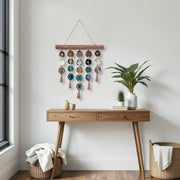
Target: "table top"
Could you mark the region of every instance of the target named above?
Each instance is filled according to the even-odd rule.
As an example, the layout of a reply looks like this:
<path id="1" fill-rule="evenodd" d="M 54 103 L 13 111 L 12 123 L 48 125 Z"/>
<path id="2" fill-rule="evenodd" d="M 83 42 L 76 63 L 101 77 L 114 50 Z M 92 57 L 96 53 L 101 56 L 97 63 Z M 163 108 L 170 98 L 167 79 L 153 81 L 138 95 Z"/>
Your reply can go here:
<path id="1" fill-rule="evenodd" d="M 47 111 L 47 112 L 62 113 L 74 113 L 72 112 L 76 113 L 75 112 L 79 113 L 83 112 L 81 113 L 88 112 L 112 112 L 110 113 L 117 112 L 124 112 L 133 113 L 138 112 L 140 113 L 147 112 L 145 113 L 150 112 L 149 110 L 145 109 L 127 110 L 119 110 L 103 109 L 78 109 L 72 110 L 56 109 L 50 109 L 48 110 Z"/>

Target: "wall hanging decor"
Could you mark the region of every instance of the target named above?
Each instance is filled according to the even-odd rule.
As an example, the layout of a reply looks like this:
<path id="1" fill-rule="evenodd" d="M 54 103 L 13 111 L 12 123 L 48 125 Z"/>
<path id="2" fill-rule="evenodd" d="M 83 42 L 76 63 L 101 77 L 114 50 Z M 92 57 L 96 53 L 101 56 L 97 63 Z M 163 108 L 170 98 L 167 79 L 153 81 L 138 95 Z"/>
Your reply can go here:
<path id="1" fill-rule="evenodd" d="M 101 51 L 97 50 L 95 52 L 96 60 L 95 58 L 94 62 L 96 66 L 95 69 L 94 69 L 96 74 L 96 78 L 95 81 L 98 82 L 98 75 L 101 71 L 100 65 L 101 63 L 100 56 L 100 52 Z"/>
<path id="2" fill-rule="evenodd" d="M 58 71 L 60 74 L 60 81 L 62 84 L 63 80 L 63 76 L 62 76 L 65 71 L 64 67 L 63 67 L 65 64 L 65 60 L 63 58 L 65 55 L 66 54 L 62 51 L 61 50 L 59 54 L 60 58 L 58 63 L 60 67 L 59 67 Z"/>
<path id="3" fill-rule="evenodd" d="M 83 55 L 82 51 L 79 50 L 79 52 L 78 50 L 76 54 L 77 58 L 78 58 L 76 63 L 78 67 L 77 68 L 77 73 L 79 74 L 76 75 L 76 79 L 78 82 L 76 85 L 76 87 L 78 91 L 77 98 L 80 99 L 80 91 L 82 88 L 82 84 L 81 83 L 83 76 L 81 74 L 83 70 L 81 66 L 83 65 L 83 60 L 81 59 Z"/>
<path id="4" fill-rule="evenodd" d="M 57 45 L 54 47 L 58 50 L 60 50 L 59 54 L 60 58 L 59 61 L 59 65 L 60 81 L 62 84 L 63 80 L 63 74 L 65 73 L 65 69 L 64 67 L 66 63 L 65 58 L 65 52 L 63 52 L 67 50 L 67 65 L 68 63 L 67 69 L 68 73 L 67 78 L 69 81 L 69 88 L 72 88 L 72 80 L 75 79 L 76 81 L 76 89 L 78 90 L 77 97 L 79 100 L 80 98 L 80 91 L 82 90 L 83 86 L 82 82 L 83 78 L 84 76 L 84 78 L 88 84 L 86 89 L 90 90 L 91 89 L 90 84 L 91 79 L 92 81 L 93 75 L 92 66 L 95 65 L 95 69 L 94 70 L 96 74 L 96 76 L 95 81 L 98 82 L 98 75 L 100 74 L 101 70 L 100 64 L 101 64 L 100 56 L 101 54 L 100 50 L 104 49 L 104 45 L 96 45 L 89 34 L 85 26 L 80 19 L 79 19 L 65 42 L 64 45 Z M 69 45 L 67 44 L 78 24 L 81 24 L 92 44 L 93 45 Z M 93 61 L 92 62 L 93 56 L 95 56 L 95 60 Z M 84 72 L 83 69 L 83 65 L 85 66 Z M 83 60 L 83 54 L 85 55 Z"/>
<path id="5" fill-rule="evenodd" d="M 74 52 L 71 50 L 70 50 L 67 52 L 68 58 L 69 56 L 68 63 L 69 64 L 67 70 L 68 68 L 69 74 L 68 73 L 69 84 L 69 88 L 71 88 L 71 82 L 74 78 L 74 77 L 73 73 L 72 73 L 74 69 L 73 64 L 73 59 L 72 59 L 74 55 Z"/>
<path id="6" fill-rule="evenodd" d="M 86 56 L 87 58 L 85 62 L 87 66 L 85 70 L 87 74 L 86 74 L 85 78 L 88 82 L 88 86 L 87 89 L 90 90 L 90 86 L 91 74 L 90 76 L 91 71 L 91 67 L 90 66 L 92 63 L 91 59 L 90 59 L 92 55 L 92 53 L 89 49 L 86 53 Z"/>

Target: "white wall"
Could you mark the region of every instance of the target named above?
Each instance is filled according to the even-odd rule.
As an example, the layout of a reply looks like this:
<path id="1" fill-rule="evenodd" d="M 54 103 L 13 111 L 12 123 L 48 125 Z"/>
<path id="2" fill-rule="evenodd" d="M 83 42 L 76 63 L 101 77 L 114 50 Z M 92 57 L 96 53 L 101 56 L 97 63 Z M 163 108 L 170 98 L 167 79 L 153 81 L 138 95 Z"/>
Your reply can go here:
<path id="1" fill-rule="evenodd" d="M 180 105 L 180 90 L 179 77 L 180 53 L 179 49 L 180 45 L 180 10 L 179 12 L 180 0 L 175 0 L 171 1 L 167 0 L 98 0 L 85 1 L 83 0 L 21 0 L 20 3 L 20 168 L 25 169 L 25 151 L 36 143 L 48 142 L 55 143 L 57 123 L 53 122 L 46 122 L 46 110 L 50 108 L 60 108 L 64 99 L 77 103 L 77 108 L 109 108 L 116 103 L 116 95 L 121 86 L 112 82 L 111 73 L 105 70 L 102 73 L 99 84 L 93 83 L 92 86 L 93 90 L 89 92 L 85 89 L 82 93 L 82 100 L 76 100 L 76 91 L 73 84 L 73 90 L 69 90 L 67 79 L 63 86 L 59 82 L 58 67 L 57 63 L 58 57 L 58 51 L 54 49 L 55 44 L 63 44 L 68 36 L 74 25 L 79 18 L 83 21 L 95 42 L 98 44 L 104 44 L 106 49 L 102 51 L 103 68 L 110 66 L 115 62 L 126 65 L 137 62 L 141 63 L 146 60 L 150 60 L 151 68 L 147 73 L 153 78 L 148 89 L 140 85 L 136 87 L 135 91 L 138 97 L 138 108 L 148 108 L 151 112 L 151 123 L 140 123 L 140 132 L 142 141 L 145 163 L 145 168 L 148 169 L 148 140 L 159 141 L 179 141 L 180 137 L 179 109 Z M 62 148 L 67 154 L 69 164 L 65 169 L 138 169 L 135 146 L 131 124 L 123 122 L 103 122 L 99 123 L 95 122 L 66 123 Z M 88 39 L 79 25 L 70 42 L 75 44 L 89 43 Z"/>
<path id="2" fill-rule="evenodd" d="M 19 116 L 18 118 L 19 112 L 19 95 L 18 97 L 19 82 L 18 61 L 19 61 L 18 57 L 19 53 L 19 47 L 18 43 L 19 37 L 18 31 L 19 27 L 19 4 L 18 0 L 10 0 L 10 60 L 9 58 L 10 66 L 10 120 L 9 124 L 10 128 L 9 130 L 10 134 L 10 146 L 6 149 L 0 152 L 0 179 L 3 180 L 7 180 L 18 171 L 19 167 Z"/>

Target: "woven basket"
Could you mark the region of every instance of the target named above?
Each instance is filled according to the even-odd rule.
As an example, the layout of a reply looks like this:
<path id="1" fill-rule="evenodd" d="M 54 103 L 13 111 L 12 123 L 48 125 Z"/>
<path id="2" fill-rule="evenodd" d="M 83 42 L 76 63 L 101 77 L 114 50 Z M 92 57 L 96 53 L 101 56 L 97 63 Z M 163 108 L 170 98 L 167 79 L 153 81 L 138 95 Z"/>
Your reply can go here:
<path id="1" fill-rule="evenodd" d="M 164 142 L 159 142 L 153 143 L 150 141 L 149 140 L 150 150 L 150 172 L 151 176 L 156 177 L 154 178 L 167 179 L 175 179 L 180 178 L 180 143 Z M 154 156 L 153 147 L 154 144 L 157 144 L 163 146 L 173 146 L 173 147 L 172 161 L 170 165 L 167 169 L 160 171 L 162 170 L 159 170 L 156 164 Z"/>
<path id="2" fill-rule="evenodd" d="M 27 163 L 28 165 L 29 172 L 31 177 L 33 178 L 42 179 L 49 179 L 51 176 L 52 169 L 48 170 L 50 171 L 44 172 L 43 172 L 39 164 L 39 160 L 35 165 L 33 165 L 29 163 Z M 61 158 L 57 158 L 56 162 L 56 166 L 54 174 L 54 177 L 56 177 L 60 176 L 62 169 L 62 160 Z"/>

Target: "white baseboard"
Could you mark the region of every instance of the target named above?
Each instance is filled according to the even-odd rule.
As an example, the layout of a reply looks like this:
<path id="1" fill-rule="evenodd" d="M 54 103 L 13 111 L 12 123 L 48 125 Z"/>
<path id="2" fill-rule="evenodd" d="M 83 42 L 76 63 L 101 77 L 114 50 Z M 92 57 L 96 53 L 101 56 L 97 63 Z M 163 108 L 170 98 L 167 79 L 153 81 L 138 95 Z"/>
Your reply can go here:
<path id="1" fill-rule="evenodd" d="M 6 167 L 1 170 L 0 173 L 0 180 L 8 180 L 19 170 L 18 167 L 19 167 L 18 164 L 19 162 L 17 158 L 16 160 L 11 163 Z"/>

